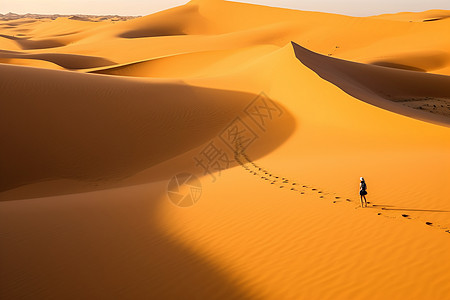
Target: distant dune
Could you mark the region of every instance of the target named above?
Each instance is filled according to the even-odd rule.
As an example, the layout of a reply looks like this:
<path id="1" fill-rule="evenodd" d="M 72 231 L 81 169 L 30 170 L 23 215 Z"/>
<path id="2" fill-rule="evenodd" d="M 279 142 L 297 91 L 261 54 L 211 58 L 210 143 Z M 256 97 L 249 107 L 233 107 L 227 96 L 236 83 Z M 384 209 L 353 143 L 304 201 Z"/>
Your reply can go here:
<path id="1" fill-rule="evenodd" d="M 54 20 L 61 17 L 66 17 L 72 20 L 89 21 L 103 21 L 107 20 L 118 21 L 124 21 L 136 18 L 135 16 L 130 16 L 108 15 L 97 16 L 93 15 L 83 15 L 79 14 L 73 15 L 48 14 L 34 14 L 30 13 L 24 14 L 18 14 L 10 12 L 6 14 L 0 14 L 0 20 L 5 21 L 15 20 L 22 19 L 50 19 Z"/>
<path id="2" fill-rule="evenodd" d="M 450 25 L 450 11 L 436 10 L 359 18 L 340 15 L 277 8 L 218 0 L 199 0 L 143 17 L 68 15 L 0 14 L 0 299 L 447 299 L 450 294 L 450 133 L 450 36 L 446 34 Z M 360 208 L 359 177 L 367 178 L 369 208 Z"/>
<path id="3" fill-rule="evenodd" d="M 353 96 L 369 103 L 399 113 L 439 124 L 450 125 L 450 76 L 431 74 L 381 66 L 361 64 L 337 59 L 316 54 L 298 45 L 293 43 L 294 50 L 298 59 L 324 79 L 331 82 Z M 397 106 L 389 101 L 402 104 Z M 405 106 L 415 108 L 408 110 Z M 424 111 L 425 106 L 429 109 Z"/>

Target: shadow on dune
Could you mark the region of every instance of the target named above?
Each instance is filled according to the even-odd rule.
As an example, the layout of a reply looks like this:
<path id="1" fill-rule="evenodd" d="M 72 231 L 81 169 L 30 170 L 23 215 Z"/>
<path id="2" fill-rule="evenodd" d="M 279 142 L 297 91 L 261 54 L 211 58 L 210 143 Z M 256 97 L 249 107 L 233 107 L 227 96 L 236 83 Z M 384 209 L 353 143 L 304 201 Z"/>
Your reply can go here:
<path id="1" fill-rule="evenodd" d="M 237 117 L 241 117 L 258 137 L 249 148 L 252 158 L 261 157 L 276 148 L 289 137 L 295 128 L 295 121 L 287 109 L 278 104 L 281 112 L 262 128 L 244 112 L 257 95 L 247 93 L 189 86 L 179 82 L 125 80 L 121 78 L 10 66 L 0 66 L 11 75 L 8 80 L 0 80 L 1 105 L 0 136 L 2 142 L 0 170 L 2 190 L 17 186 L 50 179 L 65 178 L 88 182 L 99 180 L 125 187 L 73 195 L 74 189 L 63 189 L 59 194 L 51 191 L 31 191 L 28 198 L 60 194 L 67 196 L 7 202 L 2 204 L 0 226 L 6 238 L 10 238 L 7 246 L 0 249 L 1 271 L 0 296 L 7 299 L 256 299 L 260 297 L 241 286 L 242 282 L 227 274 L 226 267 L 192 250 L 188 242 L 183 243 L 167 233 L 166 224 L 162 223 L 161 208 L 166 200 L 167 179 L 181 171 L 191 171 L 201 177 L 203 171 L 194 166 L 193 159 L 212 139 L 217 142 L 218 137 Z M 130 182 L 124 178 L 148 169 Z M 89 186 L 84 191 L 106 188 Z M 126 187 L 136 183 L 148 183 L 140 186 Z"/>
<path id="2" fill-rule="evenodd" d="M 272 120 L 263 131 L 251 120 L 245 120 L 245 110 L 257 95 L 247 93 L 189 86 L 178 82 L 153 82 L 108 76 L 86 74 L 3 65 L 1 67 L 11 75 L 0 81 L 1 106 L 0 135 L 3 146 L 0 150 L 0 190 L 4 192 L 21 186 L 64 179 L 82 183 L 83 187 L 67 188 L 38 188 L 22 194 L 2 193 L 1 200 L 12 200 L 71 193 L 168 179 L 179 171 L 188 171 L 203 176 L 203 170 L 195 167 L 194 158 L 209 141 L 218 138 L 225 128 L 237 117 L 241 116 L 257 137 L 248 154 L 254 159 L 269 153 L 289 137 L 296 127 L 295 120 L 284 107 L 282 117 Z M 139 180 L 127 182 L 123 179 L 149 169 Z M 226 168 L 237 166 L 232 161 Z"/>
<path id="3" fill-rule="evenodd" d="M 37 41 L 28 39 L 29 38 L 23 38 L 12 36 L 0 34 L 0 37 L 6 38 L 14 41 L 24 50 L 42 49 L 55 48 L 63 46 L 65 46 L 65 44 L 53 39 L 45 39 Z"/>
<path id="4" fill-rule="evenodd" d="M 402 211 L 421 212 L 435 212 L 446 213 L 450 212 L 450 211 L 446 210 L 427 209 L 411 208 L 405 208 L 397 207 L 390 205 L 386 205 L 378 204 L 376 205 L 372 205 L 375 207 L 381 207 L 382 210 L 391 211 Z"/>
<path id="5" fill-rule="evenodd" d="M 3 25 L 7 25 L 13 27 L 19 26 L 24 24 L 28 24 L 37 22 L 39 20 L 21 20 L 17 21 L 9 22 Z M 7 20 L 1 20 L 4 21 L 9 21 Z"/>
<path id="6" fill-rule="evenodd" d="M 282 115 L 270 122 L 262 129 L 243 112 L 257 95 L 240 92 L 189 86 L 181 82 L 162 80 L 153 81 L 4 65 L 0 65 L 0 71 L 10 75 L 0 79 L 0 190 L 5 191 L 21 186 L 57 179 L 68 179 L 89 184 L 81 187 L 62 187 L 32 190 L 15 197 L 2 192 L 1 199 L 8 200 L 57 195 L 67 196 L 3 202 L 0 211 L 0 225 L 6 246 L 0 248 L 0 298 L 15 299 L 259 299 L 258 295 L 242 286 L 243 282 L 230 276 L 225 266 L 216 263 L 205 255 L 194 251 L 188 242 L 183 242 L 168 234 L 167 224 L 162 223 L 161 207 L 166 199 L 167 180 L 180 171 L 190 171 L 202 177 L 204 171 L 195 166 L 193 158 L 212 140 L 217 141 L 218 136 L 238 117 L 242 118 L 258 137 L 249 150 L 253 158 L 261 157 L 276 148 L 290 136 L 296 125 L 288 110 L 279 105 Z M 68 195 L 75 192 L 101 190 L 96 192 Z M 142 173 L 130 181 L 126 177 Z M 119 189 L 108 189 L 114 186 L 124 186 Z M 103 185 L 94 186 L 99 182 L 107 182 Z M 236 166 L 237 162 L 226 167 Z"/>
<path id="7" fill-rule="evenodd" d="M 443 20 L 449 18 L 449 16 L 442 16 L 444 17 L 440 17 L 425 19 L 421 21 L 423 22 L 431 22 Z"/>
<path id="8" fill-rule="evenodd" d="M 311 51 L 293 42 L 292 43 L 296 57 L 302 63 L 316 73 L 322 78 L 335 85 L 350 95 L 363 101 L 387 110 L 410 117 L 445 126 L 450 126 L 450 118 L 442 114 L 442 111 L 437 110 L 432 112 L 412 108 L 407 106 L 407 100 L 414 99 L 439 99 L 447 101 L 450 105 L 450 76 L 425 73 L 408 70 L 395 69 L 381 66 L 358 63 L 325 56 Z"/>
<path id="9" fill-rule="evenodd" d="M 375 61 L 370 64 L 380 66 L 392 68 L 399 69 L 414 71 L 422 72 L 426 72 L 426 70 L 412 66 L 401 64 L 385 61 Z"/>
<path id="10" fill-rule="evenodd" d="M 107 59 L 100 57 L 81 55 L 74 54 L 52 53 L 39 53 L 33 54 L 25 53 L 14 51 L 10 51 L 0 50 L 0 58 L 14 58 L 33 59 L 46 61 L 54 63 L 60 66 L 69 70 L 85 69 L 92 68 L 110 66 L 116 64 L 116 63 Z"/>
<path id="11" fill-rule="evenodd" d="M 131 30 L 123 33 L 119 35 L 119 37 L 124 38 L 132 39 L 141 38 L 156 37 L 171 36 L 175 36 L 186 35 L 183 31 L 176 29 L 178 28 L 156 27 L 152 27 L 152 28 L 137 30 Z"/>
<path id="12" fill-rule="evenodd" d="M 14 207 L 12 211 L 2 206 L 0 222 L 3 241 L 8 238 L 8 243 L 0 248 L 1 269 L 0 295 L 2 299 L 259 299 L 255 295 L 245 291 L 236 279 L 231 278 L 223 268 L 190 249 L 189 245 L 181 242 L 168 235 L 161 220 L 159 207 L 166 198 L 162 195 L 165 184 L 157 184 L 151 186 L 128 188 L 97 193 L 68 196 L 64 198 L 50 198 L 10 203 Z"/>
<path id="13" fill-rule="evenodd" d="M 150 15 L 138 18 L 127 22 L 124 26 L 124 30 L 118 34 L 118 37 L 130 39 L 155 37 L 172 36 L 187 35 L 186 30 L 194 18 L 197 23 L 205 19 L 199 12 L 199 9 L 197 5 L 181 5 L 183 6 L 176 7 Z"/>

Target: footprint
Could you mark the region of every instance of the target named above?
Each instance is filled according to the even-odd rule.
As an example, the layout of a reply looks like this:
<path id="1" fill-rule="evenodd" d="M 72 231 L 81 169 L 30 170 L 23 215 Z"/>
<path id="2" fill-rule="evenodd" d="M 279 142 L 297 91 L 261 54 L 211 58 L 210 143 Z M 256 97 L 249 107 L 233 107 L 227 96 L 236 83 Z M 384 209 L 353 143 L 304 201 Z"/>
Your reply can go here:
<path id="1" fill-rule="evenodd" d="M 269 177 L 272 177 L 277 179 L 281 178 L 278 176 L 274 176 L 271 174 L 266 170 L 260 167 L 254 163 L 250 161 L 246 155 L 243 156 L 250 162 L 250 164 L 256 169 L 257 169 L 266 175 L 268 177 L 262 176 L 261 175 L 257 173 L 259 172 L 253 170 L 245 164 L 244 164 L 240 162 L 241 166 L 248 171 L 254 175 L 258 175 L 261 177 L 260 178 L 265 180 L 269 180 L 268 176 Z M 285 183 L 290 183 L 288 179 L 284 177 L 281 177 L 282 183 L 287 184 Z M 323 194 L 323 192 L 324 191 L 319 191 L 315 188 L 311 188 L 312 191 L 316 191 L 320 194 Z M 401 216 L 405 218 L 411 219 L 409 215 L 407 214 L 402 214 Z M 425 222 L 426 225 L 431 226 L 434 224 L 431 222 Z M 299 191 L 293 187 L 289 189 L 293 191 Z M 278 181 L 276 179 L 269 184 L 274 184 Z M 352 200 L 348 198 L 346 198 L 347 203 L 348 202 L 352 202 Z M 337 196 L 333 197 L 336 199 L 341 199 L 341 197 Z M 294 186 L 298 184 L 294 182 L 290 184 Z M 301 186 L 304 188 L 309 188 L 308 186 L 304 185 Z M 300 194 L 305 194 L 305 192 L 300 190 Z M 382 211 L 383 210 L 387 209 L 385 207 L 381 207 Z M 279 186 L 279 188 L 284 188 L 285 186 L 281 185 L 283 186 Z M 381 211 L 376 215 L 382 215 Z M 322 195 L 318 198 L 324 198 L 324 196 Z M 333 201 L 334 204 L 340 201 Z M 447 233 L 450 233 L 450 230 L 446 230 Z M 369 204 L 372 202 L 366 202 Z M 329 195 L 329 193 L 325 194 Z M 375 206 L 377 205 L 372 205 Z"/>

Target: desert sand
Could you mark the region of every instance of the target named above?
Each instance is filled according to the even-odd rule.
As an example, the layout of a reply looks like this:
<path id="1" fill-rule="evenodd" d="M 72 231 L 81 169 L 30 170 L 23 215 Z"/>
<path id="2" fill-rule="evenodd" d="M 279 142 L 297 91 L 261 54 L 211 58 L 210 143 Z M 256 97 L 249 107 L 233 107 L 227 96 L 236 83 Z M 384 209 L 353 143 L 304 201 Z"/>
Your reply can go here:
<path id="1" fill-rule="evenodd" d="M 366 17 L 357 17 L 284 9 L 217 0 L 198 1 L 135 19 L 84 17 L 41 18 L 36 16 L 0 20 L 0 299 L 450 299 L 450 35 L 450 11 L 437 10 Z M 359 207 L 359 176 L 367 179 L 369 208 Z M 187 178 L 176 174 L 192 174 L 191 187 L 185 185 L 177 192 L 173 180 Z"/>

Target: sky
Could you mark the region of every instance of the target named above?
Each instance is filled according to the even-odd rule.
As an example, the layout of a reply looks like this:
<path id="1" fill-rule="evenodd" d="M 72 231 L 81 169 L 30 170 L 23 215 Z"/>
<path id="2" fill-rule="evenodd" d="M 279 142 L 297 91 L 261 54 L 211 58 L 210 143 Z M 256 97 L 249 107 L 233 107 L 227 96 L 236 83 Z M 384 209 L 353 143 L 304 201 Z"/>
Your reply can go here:
<path id="1" fill-rule="evenodd" d="M 14 12 L 21 14 L 27 13 L 50 14 L 81 14 L 104 15 L 112 14 L 123 15 L 146 15 L 172 7 L 184 4 L 188 0 L 0 0 L 0 13 Z M 450 0 L 239 0 L 242 2 L 304 10 L 327 12 L 343 14 L 355 16 L 364 16 L 407 11 L 422 11 L 432 9 L 445 9 L 450 10 Z"/>

